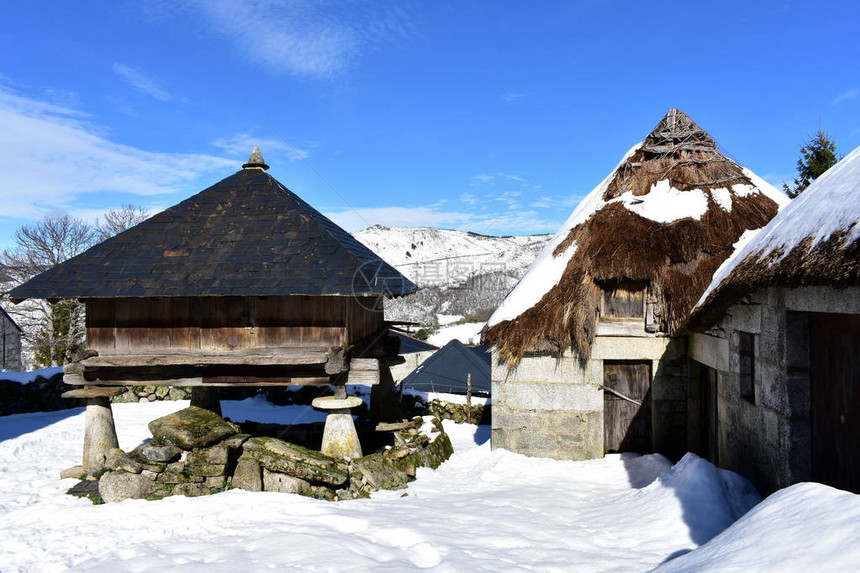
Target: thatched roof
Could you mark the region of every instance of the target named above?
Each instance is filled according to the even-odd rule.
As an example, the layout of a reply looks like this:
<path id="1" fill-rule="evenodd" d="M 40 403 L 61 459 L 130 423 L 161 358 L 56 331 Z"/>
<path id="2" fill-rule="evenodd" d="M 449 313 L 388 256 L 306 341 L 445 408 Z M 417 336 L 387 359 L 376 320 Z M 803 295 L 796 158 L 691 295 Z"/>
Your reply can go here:
<path id="1" fill-rule="evenodd" d="M 690 320 L 684 329 L 691 331 L 711 326 L 722 314 L 726 308 L 754 290 L 770 287 L 828 286 L 838 288 L 860 285 L 860 149 L 859 147 L 815 181 L 797 198 L 757 234 L 747 236 L 734 255 L 714 276 L 710 286 L 700 299 Z"/>
<path id="2" fill-rule="evenodd" d="M 399 296 L 416 291 L 417 287 L 364 245 L 312 207 L 268 174 L 260 152 L 256 150 L 242 170 L 134 227 L 39 275 L 9 292 L 11 299 L 57 298 L 170 297 L 174 296 L 381 295 Z"/>
<path id="3" fill-rule="evenodd" d="M 650 285 L 650 292 L 661 301 L 661 330 L 672 335 L 684 321 L 721 263 L 733 253 L 733 245 L 746 230 L 762 228 L 789 199 L 770 185 L 719 152 L 716 142 L 684 113 L 673 108 L 643 142 L 633 147 L 609 176 L 586 197 L 491 318 L 484 334 L 512 368 L 526 351 L 548 351 L 558 354 L 571 347 L 581 359 L 589 358 L 594 336 L 602 281 L 644 281 Z"/>

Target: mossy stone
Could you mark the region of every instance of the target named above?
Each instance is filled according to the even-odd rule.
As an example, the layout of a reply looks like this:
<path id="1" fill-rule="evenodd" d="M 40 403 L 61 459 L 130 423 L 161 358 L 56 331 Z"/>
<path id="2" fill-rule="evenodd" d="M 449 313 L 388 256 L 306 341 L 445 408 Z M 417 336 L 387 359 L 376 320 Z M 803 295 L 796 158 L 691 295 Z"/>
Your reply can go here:
<path id="1" fill-rule="evenodd" d="M 198 407 L 192 406 L 150 422 L 149 428 L 156 439 L 169 441 L 185 450 L 192 450 L 196 448 L 201 448 L 238 433 L 238 428 L 221 417 L 209 411 Z"/>

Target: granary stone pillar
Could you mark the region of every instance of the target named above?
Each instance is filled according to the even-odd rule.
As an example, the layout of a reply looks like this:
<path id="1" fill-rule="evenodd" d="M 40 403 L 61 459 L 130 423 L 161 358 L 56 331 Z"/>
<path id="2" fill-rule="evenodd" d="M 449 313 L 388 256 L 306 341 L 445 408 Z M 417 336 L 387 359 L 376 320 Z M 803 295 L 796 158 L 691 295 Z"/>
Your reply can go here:
<path id="1" fill-rule="evenodd" d="M 191 392 L 191 405 L 202 408 L 221 416 L 222 414 L 220 399 L 218 395 L 218 389 L 214 387 L 194 386 Z"/>
<path id="2" fill-rule="evenodd" d="M 106 459 L 109 451 L 119 447 L 111 406 L 110 398 L 124 389 L 114 387 L 112 388 L 88 388 L 71 390 L 63 394 L 62 398 L 75 398 L 84 399 L 86 404 L 84 441 L 82 465 L 88 477 L 97 477 L 104 471 Z"/>
<path id="3" fill-rule="evenodd" d="M 343 397 L 333 396 L 315 398 L 312 403 L 314 407 L 328 412 L 323 434 L 321 452 L 329 456 L 343 458 L 348 457 L 353 459 L 362 457 L 361 447 L 350 409 L 362 405 L 362 400 L 356 396 Z"/>

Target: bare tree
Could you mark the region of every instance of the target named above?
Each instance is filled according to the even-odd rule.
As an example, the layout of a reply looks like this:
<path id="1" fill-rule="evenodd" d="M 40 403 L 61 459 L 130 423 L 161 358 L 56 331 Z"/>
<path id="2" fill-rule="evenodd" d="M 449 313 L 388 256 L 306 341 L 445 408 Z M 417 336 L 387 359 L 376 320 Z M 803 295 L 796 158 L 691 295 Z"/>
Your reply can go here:
<path id="1" fill-rule="evenodd" d="M 103 241 L 124 231 L 136 225 L 149 218 L 150 213 L 140 206 L 136 207 L 130 204 L 124 204 L 121 208 L 111 210 L 105 213 L 103 221 L 97 220 L 95 224 L 95 230 L 98 237 L 98 241 Z"/>
<path id="2" fill-rule="evenodd" d="M 7 288 L 18 285 L 89 248 L 96 241 L 96 231 L 83 220 L 66 215 L 55 217 L 47 217 L 37 224 L 21 226 L 14 234 L 15 249 L 5 250 L 0 257 L 0 271 L 8 280 Z M 25 333 L 25 346 L 35 366 L 54 366 L 66 363 L 78 352 L 83 349 L 85 328 L 84 321 L 84 307 L 80 302 L 70 299 L 54 300 L 30 300 L 9 310 Z"/>

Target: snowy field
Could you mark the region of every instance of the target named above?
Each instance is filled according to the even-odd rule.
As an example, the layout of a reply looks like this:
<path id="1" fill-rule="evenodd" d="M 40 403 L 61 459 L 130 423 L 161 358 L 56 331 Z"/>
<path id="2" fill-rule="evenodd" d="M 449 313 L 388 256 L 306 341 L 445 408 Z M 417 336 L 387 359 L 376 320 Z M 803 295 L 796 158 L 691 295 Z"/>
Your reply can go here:
<path id="1" fill-rule="evenodd" d="M 4 572 L 62 570 L 116 572 L 180 571 L 220 572 L 278 570 L 347 571 L 535 571 L 645 571 L 664 564 L 669 571 L 706 570 L 853 570 L 860 561 L 860 497 L 815 484 L 804 484 L 776 493 L 730 527 L 736 516 L 758 500 L 745 481 L 690 455 L 673 467 L 663 456 L 615 455 L 587 462 L 565 462 L 530 458 L 489 448 L 487 428 L 445 423 L 455 445 L 455 455 L 436 470 L 422 469 L 407 490 L 376 493 L 372 499 L 332 503 L 286 494 L 233 491 L 202 498 L 170 498 L 157 502 L 130 500 L 117 504 L 96 506 L 63 493 L 75 480 L 58 480 L 58 471 L 79 463 L 84 413 L 77 409 L 58 412 L 0 417 L 0 568 Z M 146 425 L 150 420 L 186 406 L 187 401 L 114 405 L 121 447 L 128 450 L 150 437 Z M 275 408 L 253 401 L 224 402 L 225 416 L 283 422 L 304 415 L 299 407 Z"/>
<path id="2" fill-rule="evenodd" d="M 482 322 L 468 322 L 447 326 L 443 326 L 427 338 L 427 342 L 435 346 L 442 347 L 452 340 L 456 339 L 464 344 L 469 345 L 481 344 L 481 331 L 486 323 Z"/>

